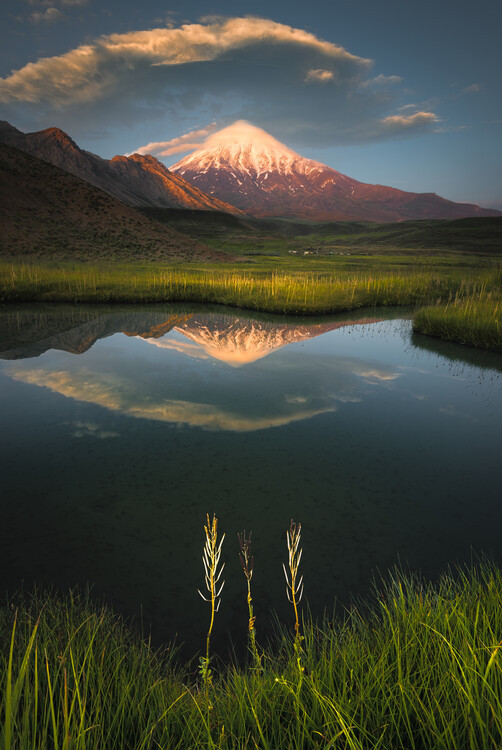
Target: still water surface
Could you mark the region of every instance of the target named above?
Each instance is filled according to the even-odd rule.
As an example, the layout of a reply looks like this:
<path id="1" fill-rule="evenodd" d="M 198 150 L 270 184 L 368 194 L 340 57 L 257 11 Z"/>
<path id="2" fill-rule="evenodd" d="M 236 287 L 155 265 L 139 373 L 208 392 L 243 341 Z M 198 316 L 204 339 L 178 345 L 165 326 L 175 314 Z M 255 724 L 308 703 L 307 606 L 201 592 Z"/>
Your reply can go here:
<path id="1" fill-rule="evenodd" d="M 92 581 L 94 593 L 126 614 L 140 617 L 156 643 L 179 637 L 191 655 L 202 646 L 209 611 L 196 592 L 203 584 L 201 558 L 205 513 L 216 513 L 227 536 L 223 549 L 227 581 L 215 633 L 220 650 L 243 640 L 246 632 L 245 580 L 238 564 L 236 532 L 253 529 L 255 566 L 253 582 L 258 634 L 267 631 L 272 609 L 285 621 L 290 620 L 281 565 L 286 558 L 285 531 L 291 518 L 302 523 L 305 592 L 314 614 L 369 591 L 372 579 L 398 562 L 433 579 L 451 562 L 471 560 L 472 551 L 486 553 L 501 563 L 501 477 L 502 357 L 412 335 L 410 316 L 398 310 L 371 310 L 318 319 L 252 316 L 246 312 L 191 306 L 121 307 L 5 307 L 0 314 L 0 426 L 2 477 L 0 588 L 11 591 L 34 582 L 66 588 Z"/>

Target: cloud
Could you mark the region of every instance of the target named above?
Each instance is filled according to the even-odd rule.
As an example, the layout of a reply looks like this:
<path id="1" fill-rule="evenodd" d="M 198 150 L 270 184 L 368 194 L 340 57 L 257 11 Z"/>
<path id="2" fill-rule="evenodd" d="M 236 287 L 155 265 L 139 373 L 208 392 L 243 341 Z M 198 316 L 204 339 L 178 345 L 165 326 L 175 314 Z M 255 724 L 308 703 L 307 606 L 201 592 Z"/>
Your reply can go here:
<path id="1" fill-rule="evenodd" d="M 460 132 L 465 130 L 469 130 L 472 126 L 468 125 L 457 125 L 455 126 L 442 126 L 435 128 L 435 132 L 439 133 L 443 133 Z"/>
<path id="2" fill-rule="evenodd" d="M 439 118 L 433 112 L 417 112 L 410 115 L 394 115 L 384 118 L 381 122 L 384 127 L 392 131 L 397 131 L 402 132 L 408 130 L 422 129 L 424 125 L 430 125 L 439 122 Z"/>
<path id="3" fill-rule="evenodd" d="M 337 389 L 327 391 L 314 379 L 309 393 L 295 392 L 278 393 L 272 404 L 268 399 L 255 399 L 252 412 L 247 411 L 246 405 L 220 399 L 219 392 L 207 393 L 208 402 L 188 400 L 183 398 L 166 398 L 166 391 L 158 392 L 147 382 L 138 382 L 131 378 L 106 373 L 85 371 L 56 370 L 19 365 L 15 365 L 4 372 L 15 381 L 47 388 L 53 392 L 80 402 L 94 404 L 116 413 L 126 416 L 200 428 L 213 431 L 250 432 L 283 426 L 324 414 L 336 412 L 340 404 L 361 402 L 362 395 L 356 382 L 359 378 L 372 385 L 384 385 L 398 377 L 398 374 L 378 367 L 368 367 L 358 360 L 345 360 L 338 363 L 333 373 L 337 382 Z M 77 422 L 73 437 L 87 437 L 104 438 L 119 437 L 117 433 L 104 431 L 93 422 Z"/>
<path id="4" fill-rule="evenodd" d="M 105 35 L 58 56 L 41 58 L 26 65 L 0 80 L 0 101 L 18 111 L 23 110 L 25 122 L 32 112 L 39 118 L 42 103 L 46 120 L 57 115 L 60 127 L 74 126 L 75 137 L 97 122 L 103 127 L 136 122 L 164 118 L 169 139 L 152 144 L 167 156 L 196 148 L 208 127 L 177 135 L 191 121 L 217 123 L 218 129 L 236 120 L 248 120 L 297 147 L 314 142 L 319 146 L 384 139 L 429 128 L 435 113 L 410 110 L 409 118 L 394 114 L 399 97 L 399 75 L 373 75 L 373 60 L 352 54 L 340 45 L 319 38 L 310 32 L 266 19 L 253 17 L 229 18 L 212 17 L 196 23 Z M 57 12 L 56 2 L 50 7 Z"/>
<path id="5" fill-rule="evenodd" d="M 51 23 L 56 22 L 61 20 L 65 17 L 63 13 L 55 7 L 48 7 L 44 12 L 36 11 L 30 14 L 29 19 L 32 23 Z"/>
<path id="6" fill-rule="evenodd" d="M 196 149 L 203 145 L 205 139 L 217 129 L 216 122 L 201 129 L 193 130 L 188 133 L 170 140 L 162 142 L 151 142 L 126 155 L 129 156 L 133 153 L 146 154 L 154 154 L 157 156 L 167 157 L 174 154 Z"/>
<path id="7" fill-rule="evenodd" d="M 363 369 L 355 370 L 355 374 L 369 382 L 375 382 L 390 381 L 394 380 L 399 377 L 399 373 L 387 371 L 382 369 L 373 368 L 371 369 Z"/>
<path id="8" fill-rule="evenodd" d="M 299 395 L 285 394 L 284 398 L 287 403 L 292 404 L 300 404 L 307 403 L 308 401 L 308 397 L 303 395 Z"/>
<path id="9" fill-rule="evenodd" d="M 328 81 L 332 81 L 335 79 L 335 75 L 333 71 L 329 70 L 318 69 L 314 69 L 309 71 L 305 79 L 307 82 L 311 81 L 324 83 Z"/>
<path id="10" fill-rule="evenodd" d="M 457 408 L 452 405 L 447 405 L 438 409 L 439 412 L 448 416 L 465 418 L 472 421 L 477 421 L 472 415 L 457 409 Z"/>
<path id="11" fill-rule="evenodd" d="M 462 93 L 468 93 L 466 94 L 472 93 L 476 93 L 480 91 L 481 91 L 482 87 L 480 84 L 476 83 L 473 84 L 468 86 L 462 89 Z"/>
<path id="12" fill-rule="evenodd" d="M 15 17 L 17 21 L 23 23 L 27 21 L 33 24 L 49 24 L 65 20 L 68 17 L 59 8 L 69 9 L 73 7 L 81 7 L 88 4 L 88 0 L 26 0 L 28 5 L 32 8 L 37 8 L 41 10 L 34 10 L 26 16 L 20 15 Z"/>
<path id="13" fill-rule="evenodd" d="M 390 76 L 386 76 L 381 74 L 366 81 L 364 81 L 360 84 L 363 89 L 369 86 L 386 86 L 402 82 L 402 78 L 396 75 Z M 404 105 L 407 106 L 415 106 L 413 105 Z"/>
<path id="14" fill-rule="evenodd" d="M 155 29 L 103 36 L 91 44 L 83 45 L 60 56 L 39 59 L 36 63 L 30 63 L 1 81 L 0 96 L 2 101 L 7 102 L 11 100 L 37 102 L 46 101 L 62 105 L 106 97 L 113 83 L 120 88 L 126 84 L 125 79 L 135 75 L 141 77 L 145 69 L 164 68 L 165 80 L 169 84 L 169 74 L 166 69 L 221 59 L 227 53 L 262 45 L 283 46 L 329 58 L 333 63 L 365 69 L 371 62 L 350 54 L 340 46 L 319 40 L 313 34 L 268 20 L 256 18 L 235 18 L 208 24 L 185 24 L 178 28 Z"/>
<path id="15" fill-rule="evenodd" d="M 78 422 L 73 423 L 74 431 L 71 435 L 76 438 L 87 437 L 93 437 L 99 439 L 105 439 L 117 437 L 121 437 L 119 433 L 110 431 L 103 430 L 100 426 L 94 423 L 76 421 Z"/>
<path id="16" fill-rule="evenodd" d="M 174 340 L 166 336 L 159 339 L 145 338 L 137 338 L 160 349 L 177 352 L 198 359 L 209 359 L 210 355 L 203 351 L 199 345 L 183 341 Z"/>

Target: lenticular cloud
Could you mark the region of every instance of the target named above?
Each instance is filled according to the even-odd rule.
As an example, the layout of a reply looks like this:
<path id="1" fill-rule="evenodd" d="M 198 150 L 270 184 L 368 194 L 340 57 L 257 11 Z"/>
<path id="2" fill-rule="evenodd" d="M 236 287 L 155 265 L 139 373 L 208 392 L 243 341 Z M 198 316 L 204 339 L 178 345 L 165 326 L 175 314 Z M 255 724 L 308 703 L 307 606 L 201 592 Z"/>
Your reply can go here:
<path id="1" fill-rule="evenodd" d="M 251 120 L 266 128 L 279 132 L 299 146 L 315 143 L 319 146 L 382 139 L 429 128 L 436 120 L 434 113 L 409 112 L 406 117 L 395 112 L 401 80 L 398 76 L 373 75 L 371 60 L 352 54 L 341 46 L 321 39 L 309 32 L 262 18 L 207 19 L 175 28 L 162 28 L 107 35 L 58 56 L 42 58 L 15 71 L 0 81 L 0 101 L 15 113 L 22 111 L 26 124 L 30 117 L 39 128 L 42 108 L 46 122 L 70 129 L 78 136 L 81 128 L 115 126 L 164 118 L 168 126 L 163 156 L 178 153 L 200 143 L 205 134 L 200 127 L 175 139 L 175 134 L 183 131 L 187 122 L 218 122 L 217 127 L 238 120 Z"/>
<path id="2" fill-rule="evenodd" d="M 59 104 L 90 100 L 107 96 L 114 86 L 122 87 L 123 80 L 144 72 L 145 68 L 182 66 L 191 63 L 209 62 L 223 57 L 230 51 L 245 50 L 257 45 L 292 46 L 305 53 L 324 58 L 335 67 L 342 65 L 351 67 L 352 73 L 369 68 L 371 61 L 351 54 L 338 45 L 320 40 L 311 33 L 269 20 L 256 18 L 234 18 L 207 24 L 185 24 L 178 28 L 156 29 L 103 36 L 91 44 L 83 45 L 60 56 L 39 59 L 36 63 L 30 63 L 0 81 L 0 101 L 51 102 Z"/>

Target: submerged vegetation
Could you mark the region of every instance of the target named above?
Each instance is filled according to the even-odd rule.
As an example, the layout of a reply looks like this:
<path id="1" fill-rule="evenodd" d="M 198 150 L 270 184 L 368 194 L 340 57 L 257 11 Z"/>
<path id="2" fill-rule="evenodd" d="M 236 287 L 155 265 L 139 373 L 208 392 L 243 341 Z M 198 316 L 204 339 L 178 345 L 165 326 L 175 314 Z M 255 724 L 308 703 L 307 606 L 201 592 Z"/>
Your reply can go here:
<path id="1" fill-rule="evenodd" d="M 414 576 L 395 573 L 376 586 L 374 603 L 351 608 L 342 619 L 326 616 L 320 623 L 304 616 L 299 644 L 294 629 L 282 628 L 261 654 L 260 669 L 256 669 L 251 653 L 249 666 L 215 664 L 212 681 L 204 683 L 193 664 L 179 665 L 175 650 L 155 651 L 106 607 L 97 607 L 86 597 L 72 593 L 62 598 L 50 593 L 16 598 L 0 610 L 0 708 L 2 715 L 2 748 L 104 748 L 108 750 L 234 748 L 270 749 L 346 748 L 352 750 L 399 748 L 454 750 L 497 748 L 502 744 L 502 573 L 487 563 L 476 569 L 448 571 L 435 586 Z"/>

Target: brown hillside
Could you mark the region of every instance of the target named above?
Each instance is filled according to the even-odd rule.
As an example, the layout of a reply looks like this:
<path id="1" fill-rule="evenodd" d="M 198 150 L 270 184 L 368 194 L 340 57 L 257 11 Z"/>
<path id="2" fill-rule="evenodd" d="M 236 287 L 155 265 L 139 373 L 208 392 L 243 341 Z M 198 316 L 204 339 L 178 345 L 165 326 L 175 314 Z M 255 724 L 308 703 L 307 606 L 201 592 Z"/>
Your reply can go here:
<path id="1" fill-rule="evenodd" d="M 104 259 L 157 261 L 184 260 L 211 261 L 228 260 L 229 256 L 213 250 L 145 216 L 99 189 L 48 163 L 10 146 L 0 145 L 0 256 L 28 256 L 73 259 Z"/>
<path id="2" fill-rule="evenodd" d="M 131 206 L 185 208 L 210 211 L 218 211 L 240 214 L 244 213 L 228 203 L 206 194 L 177 175 L 172 174 L 161 162 L 149 155 L 115 156 L 112 160 L 107 160 L 80 148 L 67 133 L 55 127 L 27 134 L 23 133 L 5 121 L 0 121 L 0 142 L 17 148 L 58 167 L 109 193 L 124 203 Z"/>

